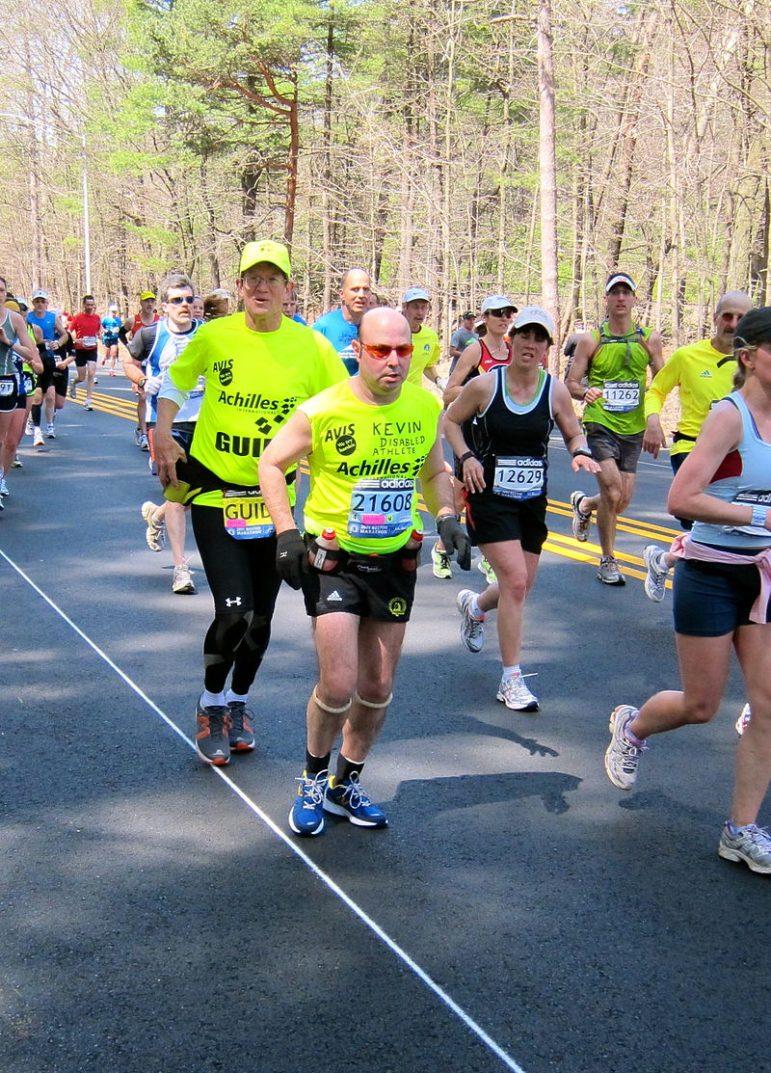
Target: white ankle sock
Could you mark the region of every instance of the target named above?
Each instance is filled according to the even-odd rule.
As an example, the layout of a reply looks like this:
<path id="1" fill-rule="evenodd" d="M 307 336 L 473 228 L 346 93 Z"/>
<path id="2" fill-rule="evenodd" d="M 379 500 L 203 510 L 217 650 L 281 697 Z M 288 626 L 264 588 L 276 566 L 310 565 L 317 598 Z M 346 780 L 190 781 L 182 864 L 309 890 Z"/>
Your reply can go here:
<path id="1" fill-rule="evenodd" d="M 520 664 L 506 666 L 504 664 L 502 676 L 504 680 L 520 675 L 521 677 L 521 668 Z"/>
<path id="2" fill-rule="evenodd" d="M 235 693 L 232 689 L 228 689 L 225 695 L 227 703 L 235 702 L 236 703 L 242 703 L 246 704 L 248 700 L 248 695 L 240 695 Z"/>
<path id="3" fill-rule="evenodd" d="M 226 705 L 225 692 L 215 693 L 209 692 L 205 688 L 202 694 L 200 703 L 204 707 L 220 706 L 224 707 Z"/>

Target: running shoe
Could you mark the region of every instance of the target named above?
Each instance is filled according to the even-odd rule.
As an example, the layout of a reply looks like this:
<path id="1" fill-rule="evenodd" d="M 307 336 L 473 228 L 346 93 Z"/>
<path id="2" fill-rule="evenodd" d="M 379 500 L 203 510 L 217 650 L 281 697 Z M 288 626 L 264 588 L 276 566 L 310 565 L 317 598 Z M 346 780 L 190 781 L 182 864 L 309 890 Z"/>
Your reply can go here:
<path id="1" fill-rule="evenodd" d="M 528 689 L 521 674 L 516 674 L 506 678 L 502 678 L 497 694 L 497 700 L 504 703 L 506 707 L 512 710 L 526 712 L 535 712 L 539 710 L 538 698 Z"/>
<path id="2" fill-rule="evenodd" d="M 460 631 L 461 638 L 468 650 L 474 653 L 480 652 L 484 644 L 484 625 L 485 619 L 478 620 L 472 616 L 470 608 L 475 596 L 473 591 L 465 589 L 459 592 L 456 601 L 457 607 L 461 616 Z"/>
<path id="3" fill-rule="evenodd" d="M 329 780 L 329 773 L 325 770 L 314 776 L 310 776 L 304 771 L 302 776 L 296 780 L 299 784 L 297 794 L 289 814 L 288 822 L 291 829 L 296 834 L 306 836 L 314 836 L 322 833 L 324 826 L 324 800 Z"/>
<path id="4" fill-rule="evenodd" d="M 172 585 L 172 591 L 176 594 L 180 595 L 195 594 L 196 590 L 191 571 L 186 561 L 181 564 L 174 567 Z"/>
<path id="5" fill-rule="evenodd" d="M 717 852 L 721 858 L 734 862 L 744 862 L 754 873 L 771 875 L 771 832 L 754 824 L 739 827 L 735 827 L 727 822 L 723 827 Z"/>
<path id="6" fill-rule="evenodd" d="M 95 376 L 93 380 L 93 384 L 95 385 L 98 384 L 98 377 Z"/>
<path id="7" fill-rule="evenodd" d="M 160 552 L 166 544 L 166 533 L 165 518 L 155 519 L 156 512 L 160 509 L 158 505 L 151 501 L 147 501 L 142 504 L 141 515 L 146 524 L 146 542 L 151 551 Z"/>
<path id="8" fill-rule="evenodd" d="M 0 477 L 0 498 L 5 497 L 9 497 L 10 493 L 5 480 L 4 477 Z"/>
<path id="9" fill-rule="evenodd" d="M 91 401 L 87 399 L 84 405 L 84 409 L 88 411 L 92 411 L 93 409 L 93 405 Z"/>
<path id="10" fill-rule="evenodd" d="M 610 716 L 609 727 L 611 734 L 611 742 L 605 754 L 605 769 L 610 780 L 618 789 L 629 790 L 635 785 L 640 756 L 647 746 L 638 747 L 628 740 L 625 732 L 628 725 L 637 713 L 637 709 L 629 705 L 620 705 L 614 709 Z"/>
<path id="11" fill-rule="evenodd" d="M 735 728 L 738 735 L 742 736 L 750 723 L 751 717 L 751 708 L 749 703 L 746 703 L 743 708 L 735 724 Z"/>
<path id="12" fill-rule="evenodd" d="M 140 439 L 139 445 L 142 451 L 149 452 L 150 448 L 148 438 L 146 434 L 141 434 Z"/>
<path id="13" fill-rule="evenodd" d="M 77 395 L 77 379 L 73 377 L 70 381 L 68 392 L 70 399 L 76 399 Z"/>
<path id="14" fill-rule="evenodd" d="M 235 752 L 245 752 L 252 751 L 255 747 L 255 738 L 253 732 L 253 713 L 246 706 L 244 702 L 230 701 L 227 706 L 230 718 L 229 741 L 231 750 Z"/>
<path id="15" fill-rule="evenodd" d="M 574 490 L 570 496 L 570 501 L 573 513 L 571 525 L 574 538 L 579 541 L 586 542 L 588 538 L 588 534 L 591 522 L 591 511 L 586 512 L 581 509 L 581 503 L 587 498 L 586 494 L 579 490 Z"/>
<path id="16" fill-rule="evenodd" d="M 435 545 L 431 552 L 432 564 L 432 571 L 434 576 L 439 579 L 452 579 L 452 570 L 449 556 L 443 551 L 438 551 Z"/>
<path id="17" fill-rule="evenodd" d="M 141 447 L 142 445 L 143 434 L 140 428 L 136 426 L 134 433 L 134 445 L 137 447 Z"/>
<path id="18" fill-rule="evenodd" d="M 44 447 L 44 441 L 42 431 L 36 427 L 34 431 L 33 447 Z"/>
<path id="19" fill-rule="evenodd" d="M 606 585 L 615 586 L 624 586 L 626 583 L 624 578 L 619 569 L 616 559 L 612 556 L 602 556 L 600 562 L 597 574 L 597 578 Z"/>
<path id="20" fill-rule="evenodd" d="M 388 825 L 387 817 L 381 808 L 373 803 L 360 785 L 358 772 L 352 772 L 348 778 L 339 782 L 333 777 L 329 781 L 323 805 L 325 811 L 334 815 L 347 818 L 351 823 L 357 826 L 373 828 L 381 828 Z"/>
<path id="21" fill-rule="evenodd" d="M 230 718 L 227 707 L 219 705 L 215 706 L 203 707 L 199 699 L 196 715 L 197 722 L 196 747 L 198 754 L 206 763 L 216 766 L 225 766 L 229 763 L 231 750 L 229 740 Z"/>
<path id="22" fill-rule="evenodd" d="M 666 553 L 653 544 L 644 547 L 643 557 L 647 571 L 644 585 L 645 593 L 652 602 L 660 602 L 664 600 L 666 580 L 669 570 L 666 560 Z"/>
<path id="23" fill-rule="evenodd" d="M 25 436 L 32 436 L 34 433 L 34 425 L 31 416 L 27 420 L 25 427 Z"/>
<path id="24" fill-rule="evenodd" d="M 56 439 L 55 427 L 53 422 L 49 422 L 46 427 L 46 434 L 45 434 L 48 439 Z"/>
<path id="25" fill-rule="evenodd" d="M 12 468 L 22 468 L 23 466 L 22 460 L 17 456 L 13 458 Z"/>
<path id="26" fill-rule="evenodd" d="M 497 583 L 497 577 L 490 563 L 486 559 L 484 556 L 477 562 L 477 568 L 483 575 L 488 585 L 492 585 Z"/>
<path id="27" fill-rule="evenodd" d="M 0 512 L 1 512 L 5 509 L 2 497 L 0 497 Z"/>

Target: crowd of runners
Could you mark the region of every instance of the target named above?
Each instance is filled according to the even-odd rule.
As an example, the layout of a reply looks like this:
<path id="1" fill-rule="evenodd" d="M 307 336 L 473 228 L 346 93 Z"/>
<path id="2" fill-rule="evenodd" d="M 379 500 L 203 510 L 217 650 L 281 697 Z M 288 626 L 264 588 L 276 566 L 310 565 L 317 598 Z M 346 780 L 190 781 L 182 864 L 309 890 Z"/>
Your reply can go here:
<path id="1" fill-rule="evenodd" d="M 375 297 L 368 273 L 353 268 L 342 279 L 339 305 L 308 327 L 297 311 L 289 253 L 280 243 L 263 239 L 242 249 L 234 295 L 221 290 L 201 298 L 185 273 L 169 272 L 156 292 L 142 292 L 137 314 L 124 320 L 115 304 L 101 317 L 91 294 L 70 318 L 50 308 L 45 290 L 32 293 L 31 308 L 0 280 L 0 505 L 9 493 L 7 481 L 28 422 L 33 448 L 56 436 L 56 416 L 69 395 L 91 409 L 97 372 L 126 375 L 137 397 L 136 443 L 158 477 L 164 498 L 138 504 L 151 550 L 171 546 L 174 594 L 193 595 L 196 586 L 185 554 L 187 514 L 213 599 L 214 616 L 203 639 L 202 687 L 197 699 L 197 751 L 204 762 L 221 767 L 256 746 L 249 694 L 270 641 L 273 612 L 281 581 L 302 592 L 318 659 L 318 679 L 307 701 L 305 749 L 287 822 L 298 836 L 319 835 L 329 813 L 366 828 L 385 828 L 388 817 L 363 788 L 361 775 L 387 714 L 414 595 L 423 541 L 422 511 L 434 516 L 438 535 L 430 554 L 435 577 L 452 580 L 454 561 L 467 572 L 476 546 L 487 585 L 480 594 L 464 587 L 456 596 L 462 642 L 471 653 L 483 649 L 487 616 L 495 609 L 501 668 L 494 696 L 514 713 L 539 710 L 522 668 L 523 614 L 548 532 L 546 522 L 550 436 L 556 425 L 576 471 L 596 485 L 596 493 L 571 493 L 573 535 L 586 542 L 595 517 L 599 541 L 598 582 L 619 588 L 626 583 L 615 552 L 618 518 L 632 503 L 640 453 L 658 454 L 667 441 L 660 413 L 671 391 L 679 390 L 679 418 L 670 453 L 673 475 L 667 507 L 684 528 L 670 548 L 645 547 L 646 594 L 659 603 L 673 571 L 673 611 L 682 689 L 659 692 L 638 707 L 622 702 L 612 710 L 605 769 L 615 788 L 631 790 L 649 740 L 661 732 L 712 720 L 720 704 L 735 650 L 748 700 L 739 719 L 733 802 L 718 842 L 719 856 L 771 875 L 771 834 L 757 823 L 771 771 L 771 307 L 755 308 L 747 294 L 733 290 L 719 299 L 710 336 L 678 349 L 665 362 L 661 335 L 635 320 L 636 282 L 618 269 L 605 281 L 603 323 L 569 340 L 570 361 L 564 382 L 547 371 L 556 333 L 550 313 L 536 305 L 519 309 L 507 295 L 491 295 L 461 317 L 451 340 L 446 377 L 439 338 L 428 324 L 432 297 L 424 286 L 411 286 L 394 309 Z M 307 472 L 310 485 L 301 512 L 297 505 L 298 483 Z"/>

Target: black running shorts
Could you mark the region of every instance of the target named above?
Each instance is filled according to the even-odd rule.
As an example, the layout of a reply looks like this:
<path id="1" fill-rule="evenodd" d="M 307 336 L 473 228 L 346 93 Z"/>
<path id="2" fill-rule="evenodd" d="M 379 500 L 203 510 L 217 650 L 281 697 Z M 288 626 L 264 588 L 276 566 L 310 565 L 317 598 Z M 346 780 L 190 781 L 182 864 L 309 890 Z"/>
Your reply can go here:
<path id="1" fill-rule="evenodd" d="M 413 603 L 417 574 L 417 556 L 394 554 L 381 556 L 366 556 L 352 555 L 344 558 L 334 573 L 324 573 L 312 568 L 303 585 L 306 610 L 309 616 L 316 617 L 337 612 L 346 612 L 357 616 L 383 622 L 406 623 L 409 619 Z"/>
<path id="2" fill-rule="evenodd" d="M 466 526 L 473 546 L 519 540 L 524 551 L 539 555 L 549 533 L 545 522 L 547 499 L 545 495 L 526 500 L 507 500 L 485 493 L 466 493 Z"/>

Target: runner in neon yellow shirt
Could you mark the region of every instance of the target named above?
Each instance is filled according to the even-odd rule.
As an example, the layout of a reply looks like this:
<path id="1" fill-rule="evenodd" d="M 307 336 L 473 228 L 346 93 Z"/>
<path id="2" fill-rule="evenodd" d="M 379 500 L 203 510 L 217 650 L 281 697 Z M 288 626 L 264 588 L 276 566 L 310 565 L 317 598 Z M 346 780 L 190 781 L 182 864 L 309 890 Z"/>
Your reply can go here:
<path id="1" fill-rule="evenodd" d="M 306 762 L 289 818 L 290 828 L 298 835 L 312 836 L 323 832 L 325 811 L 341 816 L 360 827 L 381 828 L 388 824 L 383 810 L 369 800 L 360 783 L 361 770 L 383 724 L 413 599 L 420 542 L 415 483 L 418 476 L 427 506 L 434 515 L 448 551 L 457 551 L 463 569 L 470 567 L 470 544 L 454 513 L 452 486 L 444 464 L 439 431 L 440 406 L 426 390 L 405 382 L 413 346 L 410 325 L 398 311 L 377 308 L 365 314 L 353 346 L 359 360 L 359 373 L 345 384 L 334 386 L 303 405 L 263 454 L 259 471 L 261 488 L 278 534 L 278 569 L 294 588 L 303 587 L 308 614 L 313 617 L 320 677 L 307 706 Z M 305 507 L 306 537 L 303 541 L 293 518 L 286 476 L 306 455 L 310 460 L 311 490 Z M 331 750 L 340 732 L 343 738 L 334 776 L 329 773 Z"/>
<path id="2" fill-rule="evenodd" d="M 578 341 L 565 383 L 573 398 L 586 403 L 583 418 L 589 448 L 601 467 L 597 478 L 599 493 L 591 496 L 577 489 L 569 497 L 573 508 L 573 534 L 577 540 L 586 542 L 592 514 L 596 509 L 601 553 L 597 577 L 605 585 L 623 586 L 625 581 L 614 555 L 617 519 L 631 503 L 645 425 L 644 400 L 648 367 L 656 374 L 663 365 L 662 340 L 659 333 L 633 323 L 633 309 L 636 299 L 636 285 L 628 273 L 614 270 L 605 283 L 606 320 L 599 331 L 584 333 Z M 582 381 L 587 377 L 588 387 Z"/>
<path id="3" fill-rule="evenodd" d="M 680 418 L 670 451 L 670 463 L 675 474 L 693 448 L 706 418 L 714 403 L 728 395 L 733 389 L 733 380 L 737 365 L 734 349 L 735 329 L 742 316 L 752 308 L 752 300 L 743 291 L 732 291 L 723 295 L 717 304 L 713 320 L 715 330 L 711 338 L 678 348 L 654 378 L 647 392 L 645 402 L 646 426 L 643 449 L 657 457 L 666 440 L 659 416 L 668 395 L 675 388 L 679 388 Z M 665 596 L 667 576 L 676 559 L 668 553 L 652 544 L 645 547 L 643 555 L 646 566 L 645 593 L 653 602 L 661 602 Z M 689 531 L 692 523 L 686 519 L 680 519 L 681 526 Z"/>
<path id="4" fill-rule="evenodd" d="M 204 640 L 204 690 L 197 707 L 197 750 L 204 761 L 221 767 L 229 762 L 231 751 L 250 752 L 255 744 L 248 694 L 269 642 L 271 621 L 281 578 L 277 571 L 275 532 L 260 493 L 256 468 L 262 452 L 299 404 L 348 375 L 332 344 L 317 332 L 282 316 L 292 270 L 286 247 L 273 241 L 249 242 L 241 255 L 237 292 L 245 310 L 204 324 L 170 368 L 160 388 L 155 441 L 159 473 L 168 495 L 192 503 L 191 518 L 198 547 L 215 603 L 215 615 Z M 188 457 L 171 434 L 172 420 L 190 393 L 198 389 L 200 377 L 206 385 Z M 231 668 L 233 673 L 230 689 L 224 691 Z"/>

